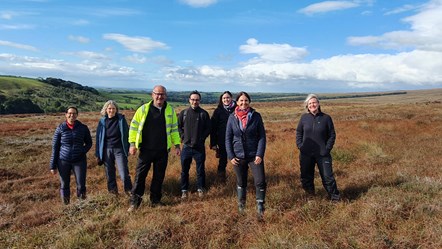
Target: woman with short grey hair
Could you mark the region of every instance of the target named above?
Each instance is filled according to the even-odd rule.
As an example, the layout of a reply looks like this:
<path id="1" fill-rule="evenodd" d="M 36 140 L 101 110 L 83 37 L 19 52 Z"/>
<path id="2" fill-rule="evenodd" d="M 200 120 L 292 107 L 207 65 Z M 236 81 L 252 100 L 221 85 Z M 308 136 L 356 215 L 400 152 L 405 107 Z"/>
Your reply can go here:
<path id="1" fill-rule="evenodd" d="M 336 135 L 333 122 L 331 117 L 321 111 L 318 97 L 314 94 L 309 94 L 304 103 L 307 113 L 302 115 L 296 130 L 296 142 L 297 146 L 300 151 L 299 160 L 300 158 L 301 183 L 303 188 L 307 194 L 313 196 L 315 192 L 314 182 L 315 164 L 318 165 L 319 172 L 322 180 L 322 183 L 329 196 L 330 200 L 335 201 L 340 201 L 340 196 L 334 176 L 332 166 L 332 162 L 331 151 L 335 143 Z"/>

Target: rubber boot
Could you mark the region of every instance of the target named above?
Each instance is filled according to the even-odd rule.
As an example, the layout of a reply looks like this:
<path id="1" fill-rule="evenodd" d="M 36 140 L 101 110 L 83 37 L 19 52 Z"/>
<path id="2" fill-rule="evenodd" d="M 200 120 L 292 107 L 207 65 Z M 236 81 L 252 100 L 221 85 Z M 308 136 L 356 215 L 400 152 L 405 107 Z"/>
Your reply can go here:
<path id="1" fill-rule="evenodd" d="M 238 202 L 238 211 L 240 214 L 244 214 L 245 213 L 246 197 L 246 188 L 244 188 L 237 186 Z"/>
<path id="2" fill-rule="evenodd" d="M 256 192 L 257 210 L 257 215 L 258 221 L 262 221 L 264 216 L 265 206 L 265 200 L 266 190 L 264 189 L 260 189 Z"/>

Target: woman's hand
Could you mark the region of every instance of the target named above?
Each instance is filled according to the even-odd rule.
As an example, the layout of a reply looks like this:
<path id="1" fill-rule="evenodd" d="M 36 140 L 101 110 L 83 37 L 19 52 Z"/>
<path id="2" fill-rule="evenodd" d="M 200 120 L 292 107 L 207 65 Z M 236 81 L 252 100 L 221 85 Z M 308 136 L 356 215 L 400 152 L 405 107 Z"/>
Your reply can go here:
<path id="1" fill-rule="evenodd" d="M 257 165 L 261 164 L 262 160 L 263 159 L 259 156 L 256 156 L 254 162 L 255 165 Z"/>
<path id="2" fill-rule="evenodd" d="M 231 162 L 234 166 L 238 166 L 239 162 L 239 159 L 237 158 L 233 158 L 231 161 Z"/>

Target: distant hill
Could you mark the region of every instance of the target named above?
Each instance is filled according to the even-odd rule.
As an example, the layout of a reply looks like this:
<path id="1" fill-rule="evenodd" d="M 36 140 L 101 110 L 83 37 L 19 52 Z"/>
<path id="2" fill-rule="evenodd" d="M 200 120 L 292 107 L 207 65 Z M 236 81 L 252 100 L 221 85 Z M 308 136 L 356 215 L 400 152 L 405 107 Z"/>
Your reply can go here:
<path id="1" fill-rule="evenodd" d="M 82 111 L 99 111 L 106 100 L 113 99 L 119 104 L 120 109 L 130 109 L 134 110 L 144 103 L 150 101 L 151 90 L 117 89 L 108 88 L 104 89 L 97 89 L 79 84 L 75 82 L 54 78 L 40 78 L 36 79 L 16 76 L 0 76 L 0 114 L 43 113 L 63 112 L 65 108 L 71 105 L 77 106 Z M 413 100 L 415 95 L 420 96 L 421 94 L 419 90 L 413 91 L 402 91 L 359 93 L 319 94 L 320 100 L 347 101 L 349 99 L 361 101 L 366 101 L 381 97 L 383 101 L 389 99 L 395 102 L 401 100 Z M 251 97 L 253 102 L 303 101 L 307 94 L 305 93 L 275 93 L 253 92 Z M 168 92 L 168 102 L 173 103 L 174 106 L 187 105 L 190 91 L 178 91 Z M 202 96 L 203 104 L 217 104 L 219 99 L 221 92 L 201 92 Z M 431 93 L 438 93 L 441 91 L 427 90 Z M 234 98 L 237 93 L 232 91 Z M 431 96 L 428 93 L 424 96 Z M 427 100 L 431 101 L 431 97 Z"/>
<path id="2" fill-rule="evenodd" d="M 82 111 L 95 111 L 101 109 L 101 103 L 107 99 L 95 89 L 74 82 L 53 78 L 42 78 L 36 79 L 12 76 L 0 76 L 0 114 L 42 113 L 63 112 L 67 106 L 72 105 L 80 107 Z"/>

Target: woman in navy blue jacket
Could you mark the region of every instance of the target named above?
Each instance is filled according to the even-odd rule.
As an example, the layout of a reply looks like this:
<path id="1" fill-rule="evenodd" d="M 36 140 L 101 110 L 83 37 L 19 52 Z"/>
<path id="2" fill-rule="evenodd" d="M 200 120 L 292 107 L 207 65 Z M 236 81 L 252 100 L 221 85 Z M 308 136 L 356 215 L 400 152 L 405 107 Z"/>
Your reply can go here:
<path id="1" fill-rule="evenodd" d="M 77 108 L 72 106 L 67 108 L 65 113 L 66 121 L 60 124 L 55 131 L 52 142 L 52 152 L 50 164 L 50 171 L 54 176 L 58 170 L 60 177 L 60 192 L 63 203 L 67 205 L 70 201 L 70 181 L 71 171 L 73 171 L 75 176 L 77 188 L 77 197 L 81 199 L 86 199 L 86 182 L 87 160 L 86 154 L 92 146 L 92 139 L 88 127 L 77 120 L 78 112 Z"/>
<path id="2" fill-rule="evenodd" d="M 129 195 L 132 188 L 132 184 L 128 168 L 128 156 L 129 146 L 128 137 L 129 129 L 124 115 L 120 114 L 118 106 L 116 102 L 112 100 L 108 100 L 104 105 L 101 111 L 102 118 L 98 122 L 96 134 L 96 150 L 95 154 L 99 165 L 104 163 L 107 180 L 107 187 L 109 192 L 113 194 L 118 194 L 118 189 L 116 179 L 116 170 L 115 163 L 117 163 L 119 175 L 123 183 L 124 192 Z"/>
<path id="3" fill-rule="evenodd" d="M 226 149 L 228 158 L 233 165 L 234 172 L 236 173 L 237 181 L 238 209 L 240 213 L 244 212 L 246 201 L 246 195 L 248 168 L 250 167 L 254 180 L 256 191 L 256 196 L 258 217 L 259 221 L 263 218 L 266 189 L 266 184 L 264 166 L 264 156 L 266 144 L 266 136 L 263 121 L 261 115 L 249 106 L 251 100 L 249 95 L 245 92 L 240 92 L 236 98 L 237 106 L 233 114 L 230 115 L 227 123 L 226 134 Z"/>
<path id="4" fill-rule="evenodd" d="M 315 164 L 319 165 L 318 166 L 323 185 L 329 196 L 332 201 L 340 201 L 340 196 L 335 179 L 333 175 L 331 151 L 335 143 L 336 135 L 333 122 L 331 117 L 321 111 L 318 97 L 313 94 L 309 94 L 304 102 L 307 113 L 302 115 L 296 130 L 296 142 L 297 146 L 300 151 L 301 184 L 306 193 L 313 196 L 315 193 L 314 180 Z"/>
<path id="5" fill-rule="evenodd" d="M 236 102 L 232 98 L 232 94 L 228 91 L 226 91 L 221 94 L 219 98 L 219 102 L 217 108 L 215 109 L 211 118 L 211 128 L 212 130 L 210 136 L 210 148 L 216 151 L 217 155 L 219 159 L 217 171 L 218 179 L 219 181 L 224 183 L 226 180 L 226 176 L 227 154 L 225 144 L 225 138 L 227 122 L 229 117 L 231 113 L 233 113 L 236 107 Z"/>

